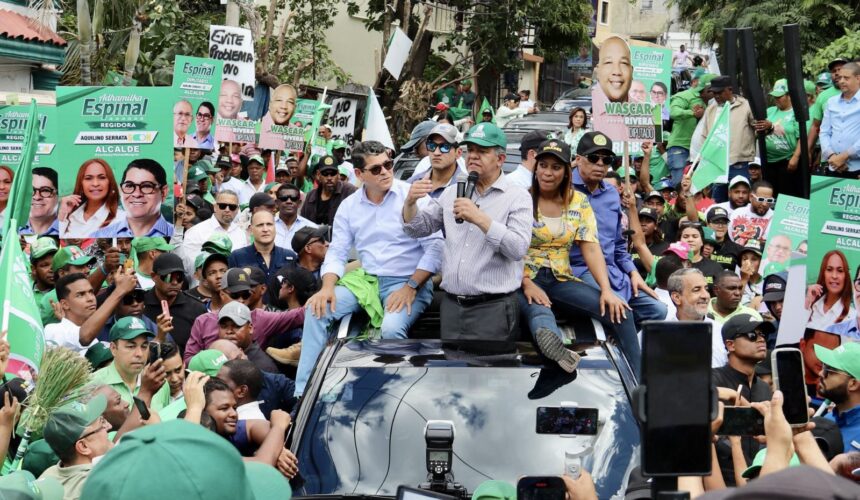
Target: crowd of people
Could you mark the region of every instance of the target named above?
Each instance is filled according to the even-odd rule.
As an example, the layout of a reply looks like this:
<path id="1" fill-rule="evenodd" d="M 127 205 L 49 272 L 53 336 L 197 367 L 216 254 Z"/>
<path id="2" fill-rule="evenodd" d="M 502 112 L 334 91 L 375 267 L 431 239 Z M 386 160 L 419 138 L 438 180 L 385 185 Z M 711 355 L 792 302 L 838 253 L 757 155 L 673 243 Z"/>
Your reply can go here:
<path id="1" fill-rule="evenodd" d="M 336 324 L 347 317 L 364 317 L 363 333 L 383 339 L 404 339 L 438 297 L 442 339 L 460 341 L 533 341 L 538 351 L 561 371 L 574 373 L 580 360 L 573 331 L 559 326 L 559 319 L 585 316 L 601 323 L 636 375 L 641 371 L 640 326 L 646 320 L 707 322 L 712 325 L 712 368 L 722 401 L 755 405 L 766 417 L 768 455 L 754 439 L 723 437 L 714 446 L 720 481 L 698 480 L 702 492 L 721 484 L 737 485 L 787 466 L 792 452 L 818 470 L 841 471 L 860 438 L 860 359 L 857 314 L 860 294 L 842 253 L 822 264 L 820 283 L 807 292 L 811 319 L 840 330 L 808 334 L 802 343 L 810 392 L 834 405 L 815 428 L 831 428 L 828 453 L 821 454 L 810 432 L 784 436 L 780 394 L 771 390 L 768 352 L 776 345 L 787 279 L 784 266 L 793 248 L 770 224 L 777 195 L 798 195 L 799 134 L 784 79 L 774 83 L 767 120 L 755 120 L 746 99 L 735 93 L 730 78 L 696 71 L 691 88 L 673 96 L 668 107 L 673 130 L 661 142 L 644 144 L 625 171 L 609 137 L 588 127 L 589 110 L 572 109 L 567 134 L 532 130 L 520 141 L 521 165 L 504 174 L 507 138 L 499 123 L 537 109 L 527 95 L 510 94 L 493 120 L 480 120 L 463 133 L 448 113 L 418 124 L 403 148 L 421 159 L 408 182 L 397 179 L 393 152 L 377 141 L 356 142 L 351 150 L 325 126 L 318 133 L 327 146 L 326 155 L 286 155 L 275 169 L 273 182 L 265 182 L 265 167 L 282 153 L 242 143 L 223 144 L 216 150 L 176 151 L 175 181 L 188 180 L 168 222 L 160 209 L 169 189 L 164 166 L 146 158 L 132 161 L 117 184 L 109 167 L 95 160 L 82 166 L 74 194 L 59 201 L 56 171 L 43 166 L 33 170 L 32 211 L 21 230 L 47 344 L 76 351 L 93 365 L 92 384 L 81 398 L 52 413 L 24 468 L 50 488 L 59 481 L 67 498 L 122 498 L 122 478 L 158 474 L 174 454 L 194 454 L 210 467 L 229 467 L 244 459 L 248 484 L 209 482 L 209 488 L 283 488 L 302 466 L 283 443 L 293 411 Z M 813 163 L 824 175 L 855 179 L 859 177 L 860 65 L 838 58 L 807 90 L 811 105 L 810 139 Z M 693 193 L 690 178 L 691 163 L 724 103 L 731 108 L 730 168 L 726 182 Z M 5 209 L 13 172 L 0 166 L 0 209 Z M 443 104 L 475 97 L 464 81 L 459 94 L 441 95 Z M 8 439 L 10 398 L 0 410 L 0 427 Z M 764 134 L 767 161 L 761 162 L 754 143 Z M 831 286 L 830 267 L 843 269 L 839 286 Z M 76 230 L 95 239 L 57 238 Z M 0 360 L 9 361 L 8 344 L 0 350 Z"/>

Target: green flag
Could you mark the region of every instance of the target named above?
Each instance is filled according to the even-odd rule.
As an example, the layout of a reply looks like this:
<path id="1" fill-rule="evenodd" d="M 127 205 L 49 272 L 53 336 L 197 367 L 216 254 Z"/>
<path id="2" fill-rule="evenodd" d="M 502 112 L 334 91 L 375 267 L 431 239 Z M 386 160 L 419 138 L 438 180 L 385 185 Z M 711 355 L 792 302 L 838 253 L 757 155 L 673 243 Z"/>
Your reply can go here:
<path id="1" fill-rule="evenodd" d="M 6 236 L 11 226 L 14 232 L 17 228 L 11 225 L 13 219 L 20 221 L 27 221 L 29 217 L 30 205 L 32 194 L 32 166 L 39 143 L 39 122 L 36 101 L 32 100 L 30 106 L 18 166 L 15 173 L 7 204 L 6 216 L 3 221 L 2 234 Z M 3 240 L 9 242 L 17 242 L 17 236 L 10 240 Z"/>
<path id="2" fill-rule="evenodd" d="M 326 154 L 329 154 L 326 147 L 317 143 L 319 129 L 321 125 L 323 116 L 326 110 L 330 109 L 332 107 L 322 101 L 318 101 L 317 107 L 315 109 L 311 126 L 311 137 L 307 146 L 309 147 L 311 156 L 310 160 L 308 163 L 309 167 L 314 163 L 315 159 Z"/>
<path id="3" fill-rule="evenodd" d="M 728 176 L 729 164 L 730 130 L 729 121 L 730 110 L 729 103 L 726 103 L 720 112 L 702 146 L 699 156 L 700 160 L 694 169 L 691 181 L 691 190 L 693 194 L 699 192 L 707 186 L 713 183 L 719 178 Z"/>
<path id="4" fill-rule="evenodd" d="M 485 110 L 489 110 L 492 117 L 491 123 L 495 124 L 494 112 L 493 108 L 488 101 L 485 96 L 478 113 L 477 121 L 483 121 L 483 114 Z"/>
<path id="5" fill-rule="evenodd" d="M 44 332 L 30 277 L 30 268 L 21 247 L 17 242 L 17 232 L 11 224 L 5 239 L 9 244 L 4 245 L 0 257 L 0 281 L 3 285 L 2 303 L 0 303 L 0 317 L 2 317 L 2 326 L 0 332 L 5 332 L 10 346 L 10 362 L 6 372 L 18 374 L 31 368 L 37 372 L 45 347 Z"/>
<path id="6" fill-rule="evenodd" d="M 461 97 L 458 102 L 457 106 L 450 108 L 449 112 L 455 120 L 459 120 L 469 115 L 472 111 L 471 109 L 464 107 L 464 99 Z"/>

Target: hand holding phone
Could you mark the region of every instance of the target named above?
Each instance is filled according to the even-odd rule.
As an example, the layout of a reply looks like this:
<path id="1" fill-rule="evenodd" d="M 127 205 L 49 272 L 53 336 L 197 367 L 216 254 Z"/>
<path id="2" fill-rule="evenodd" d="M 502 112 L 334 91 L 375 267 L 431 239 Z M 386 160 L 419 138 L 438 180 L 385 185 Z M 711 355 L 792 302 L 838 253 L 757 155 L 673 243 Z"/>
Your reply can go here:
<path id="1" fill-rule="evenodd" d="M 162 312 L 165 317 L 169 318 L 171 317 L 170 313 L 169 306 L 166 300 L 161 300 L 161 304 Z"/>
<path id="2" fill-rule="evenodd" d="M 788 423 L 793 427 L 805 427 L 809 421 L 808 402 L 802 352 L 796 348 L 777 348 L 771 353 L 773 372 L 774 388 L 781 391 L 783 395 L 783 412 Z"/>
<path id="3" fill-rule="evenodd" d="M 133 396 L 133 401 L 137 409 L 141 416 L 141 420 L 149 420 L 151 416 L 150 412 L 146 405 L 142 400 L 135 396 Z"/>
<path id="4" fill-rule="evenodd" d="M 758 411 L 751 407 L 728 406 L 724 408 L 723 418 L 723 422 L 716 434 L 726 436 L 757 436 L 765 434 L 764 421 L 764 416 Z"/>

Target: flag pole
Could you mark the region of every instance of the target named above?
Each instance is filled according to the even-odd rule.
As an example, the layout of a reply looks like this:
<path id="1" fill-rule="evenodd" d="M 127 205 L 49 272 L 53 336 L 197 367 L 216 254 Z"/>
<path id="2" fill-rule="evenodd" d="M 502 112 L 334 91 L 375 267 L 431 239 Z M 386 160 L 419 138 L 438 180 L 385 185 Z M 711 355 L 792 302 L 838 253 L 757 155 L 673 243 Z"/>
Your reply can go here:
<path id="1" fill-rule="evenodd" d="M 2 324 L 0 324 L 0 339 L 7 342 L 7 337 L 10 318 L 11 300 L 11 290 L 12 280 L 9 276 L 4 285 L 4 296 L 3 305 Z M 17 220 L 13 218 L 10 222 L 9 228 L 6 235 L 4 235 L 4 239 L 9 245 L 9 236 L 15 234 L 14 228 L 17 227 Z M 10 244 L 18 244 L 17 240 Z"/>

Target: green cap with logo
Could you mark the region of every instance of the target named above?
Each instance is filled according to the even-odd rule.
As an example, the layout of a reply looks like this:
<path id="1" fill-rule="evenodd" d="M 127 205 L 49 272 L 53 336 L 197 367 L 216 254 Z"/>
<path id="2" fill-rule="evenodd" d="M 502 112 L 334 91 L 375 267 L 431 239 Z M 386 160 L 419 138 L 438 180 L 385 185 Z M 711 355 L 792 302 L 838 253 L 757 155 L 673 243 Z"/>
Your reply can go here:
<path id="1" fill-rule="evenodd" d="M 207 252 L 221 254 L 229 257 L 232 250 L 232 241 L 226 233 L 213 233 L 202 246 L 202 250 Z"/>
<path id="2" fill-rule="evenodd" d="M 815 353 L 821 363 L 833 368 L 848 373 L 852 378 L 860 379 L 860 343 L 843 341 L 841 345 L 833 349 L 828 349 L 820 345 L 814 345 Z"/>
<path id="3" fill-rule="evenodd" d="M 62 500 L 64 497 L 64 487 L 55 477 L 48 477 L 37 480 L 32 473 L 24 470 L 11 472 L 7 475 L 0 477 L 0 498 L 12 500 Z"/>
<path id="4" fill-rule="evenodd" d="M 481 147 L 495 147 L 506 148 L 507 144 L 507 140 L 505 135 L 499 127 L 491 123 L 484 122 L 476 125 L 470 128 L 461 144 L 474 144 Z"/>
<path id="5" fill-rule="evenodd" d="M 93 371 L 97 370 L 107 363 L 113 360 L 113 355 L 109 348 L 105 346 L 102 342 L 97 342 L 90 347 L 86 352 L 85 357 L 92 367 Z"/>
<path id="6" fill-rule="evenodd" d="M 126 316 L 119 319 L 111 328 L 109 334 L 109 340 L 112 342 L 119 340 L 132 340 L 141 335 L 145 335 L 149 337 L 155 337 L 155 333 L 150 331 L 141 319 L 133 316 Z"/>
<path id="7" fill-rule="evenodd" d="M 261 155 L 254 155 L 249 157 L 248 161 L 249 165 L 252 162 L 256 162 L 263 166 L 265 165 L 265 161 Z"/>
<path id="8" fill-rule="evenodd" d="M 189 371 L 194 371 L 201 372 L 211 377 L 217 376 L 222 365 L 228 361 L 226 357 L 221 351 L 214 349 L 208 349 L 200 351 L 189 360 L 188 367 Z"/>
<path id="9" fill-rule="evenodd" d="M 106 396 L 99 394 L 86 404 L 79 401 L 75 401 L 57 410 L 49 416 L 42 435 L 52 450 L 58 455 L 62 456 L 71 449 L 83 434 L 86 428 L 98 419 L 103 413 L 107 406 Z"/>
<path id="10" fill-rule="evenodd" d="M 785 95 L 789 92 L 787 79 L 778 79 L 774 84 L 773 90 L 768 94 L 774 97 L 781 97 Z"/>
<path id="11" fill-rule="evenodd" d="M 742 477 L 749 479 L 757 477 L 765 461 L 767 452 L 767 448 L 763 448 L 755 456 L 751 465 L 741 473 Z M 789 463 L 789 467 L 799 466 L 801 463 L 796 453 L 794 453 L 790 459 Z"/>
<path id="12" fill-rule="evenodd" d="M 71 245 L 59 249 L 54 255 L 52 262 L 52 270 L 56 271 L 68 265 L 82 266 L 95 263 L 97 261 L 96 257 L 85 254 L 78 246 Z"/>
<path id="13" fill-rule="evenodd" d="M 832 78 L 829 72 L 823 72 L 818 75 L 816 81 L 816 85 L 825 89 L 832 87 L 833 83 Z"/>
<path id="14" fill-rule="evenodd" d="M 188 171 L 188 182 L 196 182 L 208 178 L 207 172 L 202 168 L 196 164 Z"/>
<path id="15" fill-rule="evenodd" d="M 816 85 L 812 82 L 808 80 L 804 80 L 803 82 L 805 93 L 808 95 L 814 96 L 816 93 Z"/>
<path id="16" fill-rule="evenodd" d="M 140 428 L 126 435 L 92 470 L 82 490 L 81 500 L 170 499 L 205 499 L 228 498 L 232 500 L 253 500 L 262 498 L 255 495 L 256 491 L 289 491 L 287 479 L 262 472 L 256 467 L 247 467 L 235 447 L 222 437 L 200 425 L 178 419 Z M 212 473 L 229 471 L 233 473 Z"/>
<path id="17" fill-rule="evenodd" d="M 340 139 L 336 139 L 332 141 L 331 145 L 331 149 L 333 150 L 342 149 L 346 149 L 348 144 L 344 141 Z"/>
<path id="18" fill-rule="evenodd" d="M 134 237 L 131 243 L 132 253 L 136 255 L 143 252 L 154 250 L 158 250 L 164 252 L 172 252 L 176 247 L 167 243 L 163 237 Z"/>
<path id="19" fill-rule="evenodd" d="M 30 246 L 30 260 L 33 262 L 51 253 L 56 253 L 59 249 L 57 242 L 52 237 L 40 237 Z"/>
<path id="20" fill-rule="evenodd" d="M 511 484 L 505 481 L 497 480 L 487 480 L 480 484 L 473 493 L 472 500 L 517 500 L 517 489 Z"/>

